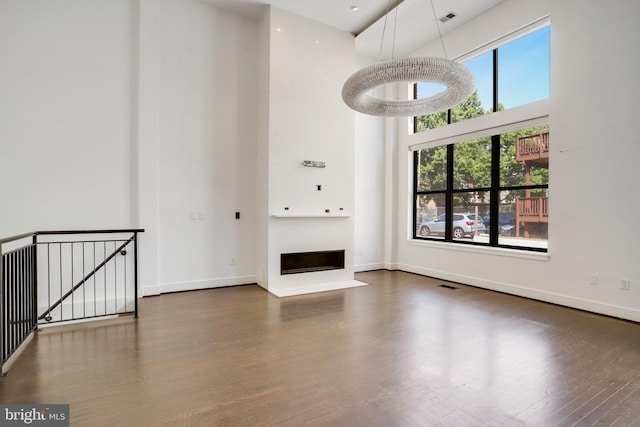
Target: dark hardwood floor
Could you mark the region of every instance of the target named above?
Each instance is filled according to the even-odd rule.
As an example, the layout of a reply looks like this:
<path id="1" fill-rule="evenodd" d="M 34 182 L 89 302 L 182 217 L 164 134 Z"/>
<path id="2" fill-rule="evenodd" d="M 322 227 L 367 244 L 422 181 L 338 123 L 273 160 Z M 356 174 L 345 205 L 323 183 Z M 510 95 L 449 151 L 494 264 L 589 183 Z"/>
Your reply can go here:
<path id="1" fill-rule="evenodd" d="M 400 272 L 377 271 L 357 274 L 356 279 L 372 284 L 365 287 L 278 299 L 255 285 L 163 295 L 140 300 L 140 317 L 39 332 L 5 377 L 0 378 L 0 403 L 69 403 L 72 426 L 264 426 L 268 425 L 377 426 L 627 426 L 640 425 L 640 324 L 633 323 L 461 285 L 452 289 L 440 286 L 446 282 Z"/>

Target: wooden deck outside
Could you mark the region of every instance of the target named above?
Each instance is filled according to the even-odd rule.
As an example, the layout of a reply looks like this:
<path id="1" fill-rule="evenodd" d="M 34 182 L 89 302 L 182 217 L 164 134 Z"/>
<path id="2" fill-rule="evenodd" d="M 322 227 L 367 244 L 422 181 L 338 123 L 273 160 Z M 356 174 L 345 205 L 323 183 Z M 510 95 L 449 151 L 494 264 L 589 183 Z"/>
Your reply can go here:
<path id="1" fill-rule="evenodd" d="M 548 197 L 533 197 L 525 198 L 516 198 L 517 207 L 516 205 L 516 220 L 518 224 L 526 222 L 533 222 L 537 223 L 542 222 L 548 222 Z"/>
<path id="2" fill-rule="evenodd" d="M 549 158 L 549 132 L 540 133 L 517 138 L 516 143 L 516 160 L 525 165 L 525 180 L 526 184 L 531 184 L 530 173 L 530 167 L 535 166 L 548 168 Z M 516 236 L 520 236 L 520 228 L 524 225 L 524 234 L 528 237 L 527 223 L 548 223 L 548 197 L 530 197 L 530 191 L 526 190 L 526 197 L 516 198 Z"/>
<path id="3" fill-rule="evenodd" d="M 516 160 L 523 163 L 527 162 L 529 163 L 536 162 L 546 164 L 548 165 L 549 151 L 549 132 L 545 132 L 543 133 L 517 138 L 516 145 Z"/>
<path id="4" fill-rule="evenodd" d="M 543 426 L 597 425 L 610 426 L 640 425 L 640 324 L 401 272 L 380 271 L 356 274 L 358 280 L 369 282 L 371 286 L 279 299 L 254 285 L 179 293 L 142 299 L 140 306 L 140 318 L 46 331 L 37 334 L 0 384 L 0 403 L 69 403 L 72 426 Z"/>

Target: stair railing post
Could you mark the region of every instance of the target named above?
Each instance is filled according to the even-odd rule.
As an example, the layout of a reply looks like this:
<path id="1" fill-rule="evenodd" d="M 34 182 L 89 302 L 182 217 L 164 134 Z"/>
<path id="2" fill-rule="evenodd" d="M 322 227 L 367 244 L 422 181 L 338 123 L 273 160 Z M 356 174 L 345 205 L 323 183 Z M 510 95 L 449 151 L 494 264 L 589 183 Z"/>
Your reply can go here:
<path id="1" fill-rule="evenodd" d="M 134 241 L 133 239 L 134 245 L 134 292 L 135 314 L 135 318 L 138 318 L 138 247 L 137 232 L 134 232 Z"/>
<path id="2" fill-rule="evenodd" d="M 4 258 L 2 249 L 2 245 L 0 242 L 0 376 L 6 375 L 3 369 L 4 364 L 7 351 L 6 343 L 5 328 L 5 317 L 7 312 L 6 308 L 5 299 L 5 291 L 4 268 Z"/>
<path id="3" fill-rule="evenodd" d="M 37 232 L 33 234 L 32 243 L 32 288 L 33 286 L 32 293 L 33 297 L 32 302 L 32 324 L 33 330 L 38 330 L 37 310 L 38 312 L 38 261 L 37 238 Z"/>

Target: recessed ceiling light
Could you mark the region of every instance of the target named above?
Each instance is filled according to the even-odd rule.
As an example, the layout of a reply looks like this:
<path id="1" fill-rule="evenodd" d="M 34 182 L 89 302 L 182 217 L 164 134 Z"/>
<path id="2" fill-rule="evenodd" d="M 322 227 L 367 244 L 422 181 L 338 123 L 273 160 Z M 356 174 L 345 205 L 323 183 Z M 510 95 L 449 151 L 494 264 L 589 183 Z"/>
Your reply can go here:
<path id="1" fill-rule="evenodd" d="M 356 5 L 352 5 L 354 6 L 351 6 L 351 10 L 354 11 L 358 11 L 359 9 L 360 8 Z"/>

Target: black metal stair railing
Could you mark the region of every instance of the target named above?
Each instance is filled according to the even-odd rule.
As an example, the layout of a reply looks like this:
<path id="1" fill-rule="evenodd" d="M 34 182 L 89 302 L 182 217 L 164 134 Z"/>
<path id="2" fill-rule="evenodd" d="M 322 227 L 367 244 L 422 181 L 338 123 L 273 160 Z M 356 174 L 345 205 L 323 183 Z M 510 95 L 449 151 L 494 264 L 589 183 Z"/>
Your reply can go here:
<path id="1" fill-rule="evenodd" d="M 41 231 L 0 239 L 0 353 L 0 376 L 5 363 L 19 347 L 40 324 L 80 320 L 108 316 L 133 315 L 138 317 L 138 247 L 137 243 L 138 235 L 144 229 L 121 229 L 117 230 L 99 230 Z"/>
<path id="2" fill-rule="evenodd" d="M 0 374 L 5 363 L 8 359 L 37 327 L 37 282 L 36 259 L 36 245 L 32 242 L 24 246 L 12 249 L 6 252 L 2 252 L 2 245 L 31 237 L 33 234 L 26 234 L 0 240 L 0 253 L 2 257 L 0 264 L 0 346 Z"/>

